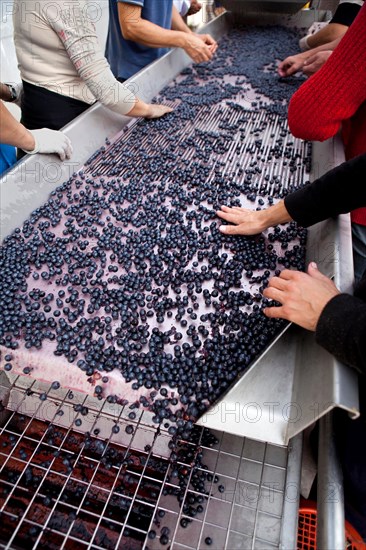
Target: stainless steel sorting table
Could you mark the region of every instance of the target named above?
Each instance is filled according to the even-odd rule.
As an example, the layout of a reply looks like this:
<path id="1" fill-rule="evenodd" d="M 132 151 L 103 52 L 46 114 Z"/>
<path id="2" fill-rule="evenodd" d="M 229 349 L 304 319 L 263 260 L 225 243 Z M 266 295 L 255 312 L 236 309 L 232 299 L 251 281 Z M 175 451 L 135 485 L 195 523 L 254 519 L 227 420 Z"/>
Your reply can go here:
<path id="1" fill-rule="evenodd" d="M 208 467 L 226 481 L 224 496 L 215 495 L 209 500 L 203 521 L 195 520 L 191 538 L 179 529 L 177 522 L 181 512 L 163 499 L 160 504 L 171 517 L 174 539 L 172 548 L 199 548 L 205 535 L 207 524 L 220 542 L 220 548 L 294 548 L 296 530 L 302 430 L 336 407 L 341 407 L 354 416 L 358 415 L 357 381 L 355 374 L 314 343 L 314 336 L 292 326 L 271 348 L 269 352 L 252 366 L 226 395 L 199 420 L 199 426 L 215 429 L 219 440 L 219 450 L 204 449 Z M 65 132 L 74 144 L 73 160 L 62 164 L 53 157 L 38 155 L 26 158 L 0 180 L 2 217 L 1 233 L 2 239 L 24 221 L 28 214 L 46 200 L 51 190 L 64 181 L 83 164 L 96 149 L 104 145 L 105 136 L 114 136 L 130 119 L 113 114 L 98 103 L 66 127 Z M 309 230 L 308 258 L 317 261 L 321 269 L 332 277 L 342 291 L 349 291 L 352 283 L 352 266 L 349 216 L 342 217 L 319 224 Z M 184 68 L 189 64 L 189 59 L 182 50 L 174 50 L 133 77 L 133 85 L 142 99 L 150 100 Z M 314 146 L 312 179 L 343 161 L 339 142 L 333 140 Z M 3 373 L 2 382 L 4 399 L 10 399 L 8 408 L 14 411 L 27 397 L 21 380 L 13 380 Z M 285 18 L 265 13 L 261 14 L 260 24 L 279 23 L 306 27 L 319 18 L 319 12 L 309 12 Z M 233 23 L 230 14 L 226 13 L 208 24 L 204 29 L 217 38 L 227 33 Z M 34 407 L 31 417 L 49 420 L 42 409 Z M 8 430 L 10 419 L 5 411 L 0 434 Z M 247 14 L 246 21 L 250 24 L 258 23 L 258 15 Z M 35 381 L 34 396 L 45 389 Z M 155 548 L 153 540 L 148 542 L 149 548 Z M 0 547 L 13 548 L 9 542 Z M 62 539 L 62 548 L 66 547 L 66 539 Z M 56 407 L 61 396 L 55 396 Z M 90 542 L 89 548 L 100 548 Z M 77 399 L 87 399 L 80 394 Z"/>

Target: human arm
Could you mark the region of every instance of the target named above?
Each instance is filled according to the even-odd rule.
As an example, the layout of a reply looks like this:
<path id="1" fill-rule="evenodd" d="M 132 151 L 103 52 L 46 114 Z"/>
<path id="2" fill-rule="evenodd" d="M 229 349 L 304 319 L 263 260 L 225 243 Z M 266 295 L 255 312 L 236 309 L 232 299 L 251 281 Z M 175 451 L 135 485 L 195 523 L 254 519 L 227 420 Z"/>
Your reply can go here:
<path id="1" fill-rule="evenodd" d="M 0 84 L 0 99 L 7 102 L 13 102 L 13 99 L 11 90 L 7 84 L 1 83 Z"/>
<path id="2" fill-rule="evenodd" d="M 330 22 L 330 23 L 326 25 L 317 32 L 311 35 L 304 37 L 300 41 L 300 46 L 305 50 L 313 49 L 323 45 L 325 45 L 337 39 L 341 40 L 340 39 L 344 36 L 348 29 L 348 26 L 343 24 L 335 23 Z"/>
<path id="3" fill-rule="evenodd" d="M 332 281 L 318 270 L 316 264 L 310 262 L 307 273 L 288 270 L 282 271 L 279 277 L 271 278 L 268 286 L 263 293 L 266 298 L 277 301 L 282 305 L 263 309 L 266 317 L 286 319 L 308 330 L 316 331 L 316 341 L 339 360 L 366 372 L 366 304 L 363 300 L 347 294 L 341 294 Z"/>
<path id="4" fill-rule="evenodd" d="M 315 32 L 311 32 L 300 40 L 300 47 L 302 51 L 311 49 L 330 42 L 335 39 L 343 37 L 351 25 L 358 14 L 363 4 L 363 0 L 359 0 L 343 1 L 341 0 L 338 5 L 336 10 L 332 18 L 328 24 L 323 24 L 322 27 Z"/>
<path id="5" fill-rule="evenodd" d="M 94 24 L 88 16 L 88 11 L 82 2 L 72 3 L 63 0 L 59 0 L 48 7 L 46 13 L 48 22 L 57 34 L 77 72 L 97 100 L 116 113 L 123 115 L 153 118 L 161 116 L 167 112 L 173 111 L 170 107 L 158 105 L 150 105 L 140 100 L 125 86 L 117 81 L 111 71 L 108 63 L 101 51 Z"/>
<path id="6" fill-rule="evenodd" d="M 4 101 L 13 103 L 20 107 L 21 107 L 21 100 L 23 93 L 23 86 L 21 81 L 17 83 L 0 83 L 0 99 Z"/>
<path id="7" fill-rule="evenodd" d="M 191 30 L 185 22 L 183 18 L 180 14 L 176 7 L 173 5 L 172 9 L 172 13 L 171 30 L 175 31 L 179 31 L 191 34 L 192 32 Z"/>
<path id="8" fill-rule="evenodd" d="M 118 2 L 118 12 L 121 31 L 124 38 L 150 47 L 180 47 L 189 55 L 194 62 L 200 62 L 209 61 L 217 47 L 217 45 L 210 35 L 198 35 L 193 33 L 185 23 L 174 6 L 172 12 L 172 29 L 165 29 L 141 17 L 142 10 L 140 6 L 130 4 L 122 2 Z"/>
<path id="9" fill-rule="evenodd" d="M 38 153 L 57 153 L 62 160 L 70 158 L 72 154 L 72 147 L 69 138 L 60 132 L 48 129 L 43 129 L 31 131 L 28 130 L 14 118 L 2 102 L 0 102 L 0 142 L 17 147 L 31 154 Z"/>
<path id="10" fill-rule="evenodd" d="M 355 209 L 366 205 L 366 187 L 363 183 L 366 171 L 366 154 L 363 154 L 334 168 L 313 182 L 290 194 L 275 205 L 263 210 L 255 211 L 237 207 L 231 208 L 224 206 L 216 214 L 222 219 L 233 224 L 220 226 L 220 231 L 225 234 L 250 235 L 260 233 L 269 227 L 293 220 L 303 227 L 307 227 L 325 219 L 349 212 Z"/>
<path id="11" fill-rule="evenodd" d="M 284 60 L 278 65 L 278 72 L 281 77 L 287 77 L 292 75 L 302 70 L 304 66 L 307 62 L 312 57 L 325 51 L 334 51 L 341 41 L 341 37 L 329 43 L 320 46 L 310 50 L 294 55 L 288 57 Z"/>
<path id="12" fill-rule="evenodd" d="M 366 77 L 366 50 L 364 42 L 364 34 L 366 23 L 366 5 L 364 5 L 356 19 L 328 60 L 318 72 L 310 78 L 296 91 L 290 102 L 288 112 L 288 120 L 290 129 L 294 136 L 309 140 L 323 141 L 335 135 L 340 128 L 343 121 L 352 117 L 366 99 L 365 83 Z"/>

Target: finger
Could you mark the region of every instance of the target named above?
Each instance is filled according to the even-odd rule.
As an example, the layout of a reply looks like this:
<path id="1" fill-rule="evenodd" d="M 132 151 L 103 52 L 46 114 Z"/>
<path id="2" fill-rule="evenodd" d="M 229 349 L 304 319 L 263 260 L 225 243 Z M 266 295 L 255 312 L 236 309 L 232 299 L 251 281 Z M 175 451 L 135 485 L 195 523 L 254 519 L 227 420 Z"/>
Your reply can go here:
<path id="1" fill-rule="evenodd" d="M 203 62 L 208 61 L 208 57 L 207 59 L 203 51 L 199 52 L 198 51 L 195 55 L 196 59 L 195 60 L 196 63 L 200 63 Z"/>
<path id="2" fill-rule="evenodd" d="M 312 65 L 307 65 L 303 67 L 303 72 L 306 76 L 310 76 L 314 74 L 316 72 L 317 68 L 315 64 L 310 64 Z"/>
<path id="3" fill-rule="evenodd" d="M 221 211 L 228 213 L 238 213 L 242 214 L 247 212 L 251 212 L 251 211 L 244 208 L 235 206 L 233 207 L 229 207 L 225 205 L 220 205 Z"/>
<path id="4" fill-rule="evenodd" d="M 161 111 L 162 114 L 166 114 L 172 112 L 173 112 L 174 109 L 172 107 L 164 105 L 159 105 L 159 107 Z"/>
<path id="5" fill-rule="evenodd" d="M 233 213 L 225 212 L 218 211 L 217 214 L 220 218 L 231 223 L 237 224 L 241 222 L 237 219 L 237 214 Z"/>
<path id="6" fill-rule="evenodd" d="M 316 55 L 314 56 L 310 56 L 312 57 L 306 58 L 308 59 L 304 61 L 303 66 L 307 66 L 314 63 L 316 61 L 317 57 Z"/>
<path id="7" fill-rule="evenodd" d="M 290 76 L 294 74 L 300 70 L 301 68 L 300 66 L 293 64 L 286 70 L 286 76 Z"/>
<path id="8" fill-rule="evenodd" d="M 263 292 L 263 296 L 268 299 L 277 301 L 278 302 L 283 303 L 284 297 L 284 292 L 278 288 L 268 286 Z"/>
<path id="9" fill-rule="evenodd" d="M 292 280 L 296 275 L 299 272 L 287 269 L 286 269 L 282 271 L 281 270 L 280 277 L 283 279 L 288 280 Z"/>
<path id="10" fill-rule="evenodd" d="M 283 69 L 279 69 L 279 71 L 278 72 L 281 77 L 286 77 L 290 75 L 291 73 L 289 71 L 289 67 Z"/>
<path id="11" fill-rule="evenodd" d="M 199 57 L 198 55 L 197 62 L 198 63 L 202 63 L 208 61 L 208 58 L 204 57 L 206 56 L 201 55 Z"/>
<path id="12" fill-rule="evenodd" d="M 291 64 L 286 60 L 283 61 L 278 65 L 278 69 L 282 71 L 286 71 L 289 67 Z"/>
<path id="13" fill-rule="evenodd" d="M 221 205 L 220 207 L 222 211 L 226 212 L 230 212 L 234 209 L 231 207 L 229 207 L 225 205 Z"/>
<path id="14" fill-rule="evenodd" d="M 281 290 L 285 290 L 288 286 L 288 281 L 285 280 L 280 278 L 281 277 L 272 277 L 269 281 L 268 283 L 268 287 L 271 287 L 276 288 Z"/>
<path id="15" fill-rule="evenodd" d="M 71 141 L 69 138 L 66 138 L 66 148 L 65 150 L 66 158 L 69 159 L 71 158 L 73 151 L 73 149 Z"/>
<path id="16" fill-rule="evenodd" d="M 229 215 L 230 216 L 234 214 L 234 212 L 230 209 L 226 207 L 225 206 L 225 211 L 224 209 L 220 210 L 217 211 L 217 215 L 224 217 Z M 225 217 L 224 219 L 226 219 Z"/>
<path id="17" fill-rule="evenodd" d="M 71 158 L 73 152 L 73 148 L 72 148 L 71 144 L 70 144 L 67 149 L 66 152 L 66 158 L 69 159 Z"/>
<path id="18" fill-rule="evenodd" d="M 206 61 L 211 60 L 213 56 L 213 53 L 209 47 L 207 47 L 207 50 L 205 54 L 206 58 Z"/>
<path id="19" fill-rule="evenodd" d="M 221 233 L 228 235 L 245 235 L 247 234 L 243 225 L 223 225 L 218 227 Z"/>
<path id="20" fill-rule="evenodd" d="M 299 69 L 298 64 L 293 62 L 283 62 L 283 64 L 279 66 L 279 69 L 281 76 L 289 76 L 298 71 Z"/>
<path id="21" fill-rule="evenodd" d="M 57 153 L 59 156 L 62 162 L 63 161 L 65 160 L 65 153 L 64 149 L 61 149 L 57 151 Z"/>
<path id="22" fill-rule="evenodd" d="M 287 316 L 286 316 L 283 308 L 282 306 L 280 307 L 271 307 L 265 308 L 264 307 L 263 312 L 267 317 L 272 318 L 280 318 L 289 320 Z"/>
<path id="23" fill-rule="evenodd" d="M 329 281 L 330 279 L 322 273 L 319 270 L 316 263 L 315 262 L 311 262 L 312 263 L 309 263 L 308 269 L 307 271 L 310 276 L 319 280 L 324 280 Z"/>

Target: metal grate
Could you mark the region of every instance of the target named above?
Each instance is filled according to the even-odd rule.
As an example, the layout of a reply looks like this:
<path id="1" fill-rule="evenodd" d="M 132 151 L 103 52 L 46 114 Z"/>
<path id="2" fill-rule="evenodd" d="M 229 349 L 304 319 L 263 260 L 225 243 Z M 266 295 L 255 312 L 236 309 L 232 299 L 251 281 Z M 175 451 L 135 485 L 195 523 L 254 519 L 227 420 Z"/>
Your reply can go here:
<path id="1" fill-rule="evenodd" d="M 222 177 L 231 177 L 238 185 L 248 179 L 247 174 L 250 173 L 250 189 L 263 196 L 277 196 L 284 191 L 298 188 L 306 182 L 310 171 L 312 144 L 294 137 L 289 131 L 286 118 L 263 110 L 257 110 L 248 105 L 248 92 L 236 96 L 236 102 L 221 102 L 214 106 L 201 108 L 193 124 L 190 120 L 181 123 L 178 134 L 172 136 L 164 133 L 151 136 L 146 132 L 138 143 L 138 148 L 153 157 L 155 148 L 159 145 L 160 151 L 168 148 L 174 139 L 174 149 L 180 152 L 180 165 L 189 162 L 194 171 L 196 150 L 186 145 L 194 141 L 199 146 L 211 141 L 216 146 L 220 143 L 224 149 L 218 154 L 214 151 L 205 162 L 208 168 L 205 176 L 207 181 L 213 181 L 217 169 Z M 86 166 L 84 173 L 99 177 L 116 175 L 123 180 L 131 177 L 131 167 L 125 166 L 126 152 L 125 145 L 133 135 L 139 122 L 132 122 L 122 130 L 110 146 L 93 156 L 91 164 Z M 134 172 L 143 169 L 146 158 L 139 155 L 136 147 Z M 264 101 L 265 97 L 254 95 L 256 101 Z M 170 102 L 172 106 L 177 107 L 179 102 Z M 156 175 L 157 182 L 161 179 L 161 175 Z"/>
<path id="2" fill-rule="evenodd" d="M 204 428 L 195 429 L 192 442 L 178 441 L 176 459 L 168 458 L 170 435 L 163 429 L 153 429 L 144 422 L 147 412 L 137 411 L 136 420 L 129 419 L 130 407 L 113 404 L 74 392 L 56 390 L 24 377 L 16 377 L 11 381 L 3 376 L 1 387 L 2 401 L 5 405 L 0 432 L 0 506 L 1 514 L 0 547 L 9 549 L 22 548 L 132 548 L 163 548 L 160 536 L 166 532 L 171 548 L 204 548 L 206 537 L 212 538 L 212 548 L 269 548 L 278 546 L 286 480 L 287 448 L 274 446 L 218 432 L 216 443 Z M 193 489 L 189 479 L 199 471 L 207 476 L 203 490 Z M 194 495 L 204 509 L 192 519 L 186 508 Z M 184 490 L 179 492 L 182 506 L 175 493 L 182 471 L 188 479 Z M 202 461 L 197 464 L 193 458 L 202 452 Z M 131 425 L 134 431 L 129 436 L 124 429 Z M 82 419 L 82 426 L 76 427 L 77 419 Z M 79 406 L 88 408 L 78 412 Z"/>

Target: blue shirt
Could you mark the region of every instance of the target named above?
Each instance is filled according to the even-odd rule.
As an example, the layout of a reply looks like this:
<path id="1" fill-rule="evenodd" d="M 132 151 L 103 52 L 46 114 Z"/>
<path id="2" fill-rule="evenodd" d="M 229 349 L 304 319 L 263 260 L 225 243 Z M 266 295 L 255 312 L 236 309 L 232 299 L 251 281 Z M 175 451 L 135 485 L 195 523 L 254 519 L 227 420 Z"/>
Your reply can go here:
<path id="1" fill-rule="evenodd" d="M 109 0 L 109 26 L 105 54 L 115 77 L 121 79 L 127 79 L 137 72 L 169 51 L 168 48 L 152 48 L 123 38 L 118 17 L 118 9 L 117 5 L 120 0 Z M 141 17 L 165 29 L 171 29 L 172 13 L 173 0 L 123 0 L 124 3 L 142 7 Z"/>
<path id="2" fill-rule="evenodd" d="M 12 146 L 5 144 L 0 144 L 0 175 L 7 170 L 16 163 L 16 150 L 14 146 Z"/>

